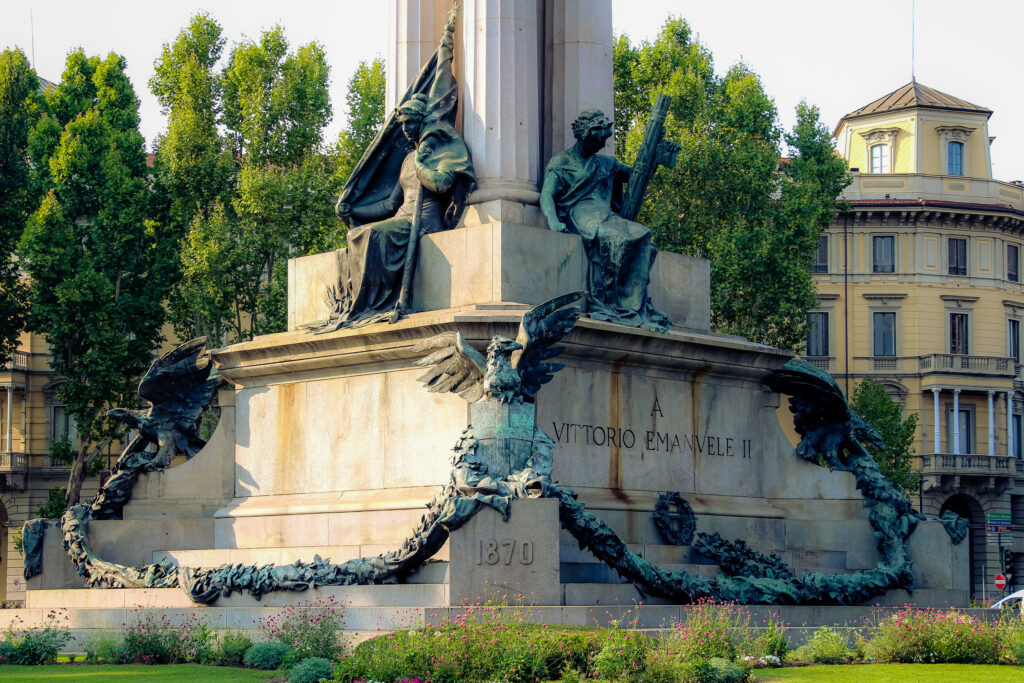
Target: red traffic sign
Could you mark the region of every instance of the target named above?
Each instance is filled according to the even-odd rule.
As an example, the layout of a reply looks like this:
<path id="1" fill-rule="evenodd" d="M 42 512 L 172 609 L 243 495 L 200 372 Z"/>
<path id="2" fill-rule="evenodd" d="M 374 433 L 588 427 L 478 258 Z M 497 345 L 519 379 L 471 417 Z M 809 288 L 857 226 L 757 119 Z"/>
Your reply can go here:
<path id="1" fill-rule="evenodd" d="M 998 590 L 1002 590 L 1006 588 L 1007 582 L 1005 575 L 1001 574 L 997 574 L 994 580 L 995 588 Z"/>

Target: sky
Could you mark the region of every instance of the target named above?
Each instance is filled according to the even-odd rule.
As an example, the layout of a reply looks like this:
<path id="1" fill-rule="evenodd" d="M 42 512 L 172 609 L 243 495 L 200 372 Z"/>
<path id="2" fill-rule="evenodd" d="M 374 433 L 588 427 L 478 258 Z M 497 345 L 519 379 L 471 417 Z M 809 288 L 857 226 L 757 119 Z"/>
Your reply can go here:
<path id="1" fill-rule="evenodd" d="M 832 130 L 841 116 L 906 84 L 911 78 L 913 44 L 915 76 L 920 83 L 993 110 L 990 126 L 994 178 L 1005 180 L 1024 179 L 1024 89 L 1020 85 L 1020 31 L 1024 23 L 1024 3 L 1017 0 L 975 0 L 969 3 L 935 0 L 895 0 L 862 0 L 857 3 L 817 0 L 613 0 L 613 28 L 635 42 L 654 37 L 670 13 L 685 18 L 713 54 L 719 73 L 742 60 L 761 77 L 766 91 L 774 100 L 785 128 L 793 125 L 793 109 L 802 98 L 819 107 L 824 122 Z M 221 0 L 158 2 L 110 0 L 0 0 L 0 49 L 19 45 L 31 58 L 40 76 L 58 82 L 67 52 L 80 45 L 91 55 L 116 51 L 126 57 L 129 75 L 141 100 L 142 132 L 151 145 L 166 123 L 147 85 L 163 43 L 172 41 L 194 13 L 206 9 L 222 24 L 229 46 L 244 37 L 256 39 L 263 30 L 280 23 L 294 47 L 315 40 L 324 46 L 332 72 L 331 97 L 335 114 L 326 136 L 333 141 L 343 126 L 345 85 L 359 62 L 386 52 L 387 0 Z M 912 15 L 916 26 L 912 42 Z"/>

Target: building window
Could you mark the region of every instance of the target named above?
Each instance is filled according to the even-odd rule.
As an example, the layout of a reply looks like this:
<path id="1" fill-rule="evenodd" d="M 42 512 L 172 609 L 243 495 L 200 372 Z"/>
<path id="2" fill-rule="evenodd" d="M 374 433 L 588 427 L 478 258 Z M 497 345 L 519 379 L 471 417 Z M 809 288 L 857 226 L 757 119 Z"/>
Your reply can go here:
<path id="1" fill-rule="evenodd" d="M 896 356 L 895 343 L 895 338 L 896 316 L 895 312 L 875 312 L 872 317 L 873 327 L 873 356 Z"/>
<path id="2" fill-rule="evenodd" d="M 54 443 L 66 439 L 72 443 L 73 445 L 77 443 L 79 437 L 76 424 L 74 418 L 67 413 L 64 406 L 53 406 L 53 421 L 51 435 L 51 442 Z"/>
<path id="3" fill-rule="evenodd" d="M 964 313 L 949 313 L 950 330 L 949 334 L 950 346 L 949 354 L 966 355 L 970 354 L 969 347 L 969 334 L 968 330 L 969 318 L 968 314 Z"/>
<path id="4" fill-rule="evenodd" d="M 963 146 L 962 142 L 951 141 L 947 143 L 947 173 L 950 175 L 962 175 L 962 168 Z"/>
<path id="5" fill-rule="evenodd" d="M 1011 422 L 1014 436 L 1013 440 L 1014 452 L 1009 455 L 1020 460 L 1022 456 L 1021 443 L 1021 436 L 1022 416 L 1018 414 L 1013 414 Z"/>
<path id="6" fill-rule="evenodd" d="M 1007 356 L 1013 358 L 1015 362 L 1020 363 L 1020 321 L 1015 319 L 1008 319 L 1008 335 Z"/>
<path id="7" fill-rule="evenodd" d="M 1012 282 L 1019 282 L 1019 247 L 1014 245 L 1007 245 L 1007 279 Z"/>
<path id="8" fill-rule="evenodd" d="M 947 413 L 947 452 L 951 453 L 956 452 L 962 454 L 969 454 L 973 453 L 974 449 L 973 429 L 974 423 L 972 411 L 970 406 L 965 407 L 961 402 L 957 417 L 958 423 L 959 448 L 954 451 L 953 447 L 955 434 L 954 435 L 953 413 L 952 406 L 949 406 Z"/>
<path id="9" fill-rule="evenodd" d="M 874 236 L 872 242 L 873 252 L 872 270 L 876 273 L 893 273 L 895 269 L 894 240 L 894 236 Z"/>
<path id="10" fill-rule="evenodd" d="M 886 144 L 877 144 L 870 147 L 871 163 L 871 173 L 890 173 L 890 147 Z"/>
<path id="11" fill-rule="evenodd" d="M 822 235 L 819 239 L 818 246 L 815 255 L 812 272 L 815 273 L 828 273 L 828 235 Z"/>
<path id="12" fill-rule="evenodd" d="M 810 326 L 806 352 L 806 356 L 819 357 L 829 357 L 828 312 L 813 312 L 808 314 L 808 321 Z"/>
<path id="13" fill-rule="evenodd" d="M 951 275 L 967 275 L 967 240 L 962 238 L 950 238 L 948 241 L 948 273 Z"/>

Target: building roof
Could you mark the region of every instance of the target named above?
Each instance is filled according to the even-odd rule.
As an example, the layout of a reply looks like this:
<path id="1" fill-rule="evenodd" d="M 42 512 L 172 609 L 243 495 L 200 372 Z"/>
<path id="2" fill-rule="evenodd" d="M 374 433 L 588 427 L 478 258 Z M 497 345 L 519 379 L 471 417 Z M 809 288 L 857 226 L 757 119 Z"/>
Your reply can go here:
<path id="1" fill-rule="evenodd" d="M 46 92 L 56 90 L 57 86 L 56 84 L 44 78 L 37 76 L 39 83 L 39 93 L 42 94 Z"/>
<path id="2" fill-rule="evenodd" d="M 966 111 L 986 114 L 991 117 L 992 110 L 977 105 L 926 86 L 913 79 L 909 83 L 886 95 L 866 105 L 843 116 L 840 121 L 875 114 L 896 111 L 913 108 L 924 108 L 945 110 Z"/>

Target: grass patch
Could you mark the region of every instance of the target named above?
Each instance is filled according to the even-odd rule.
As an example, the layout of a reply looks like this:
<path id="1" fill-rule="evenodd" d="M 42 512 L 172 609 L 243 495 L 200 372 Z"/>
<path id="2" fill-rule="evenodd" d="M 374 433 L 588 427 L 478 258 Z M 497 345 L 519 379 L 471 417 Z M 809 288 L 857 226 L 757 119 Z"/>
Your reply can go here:
<path id="1" fill-rule="evenodd" d="M 940 681 L 944 683 L 975 683 L 982 681 L 989 683 L 1015 683 L 1022 680 L 1022 669 L 1013 666 L 954 664 L 873 664 L 867 665 L 810 666 L 754 671 L 752 679 L 758 683 L 770 683 L 776 681 L 827 681 L 837 683 L 933 683 Z"/>
<path id="2" fill-rule="evenodd" d="M 59 665 L 29 666 L 0 665 L 0 681 L 85 681 L 144 680 L 148 682 L 178 681 L 226 682 L 233 681 L 269 681 L 276 676 L 280 681 L 280 674 L 276 672 L 258 671 L 234 668 L 189 664 L 148 666 L 144 665 Z"/>

